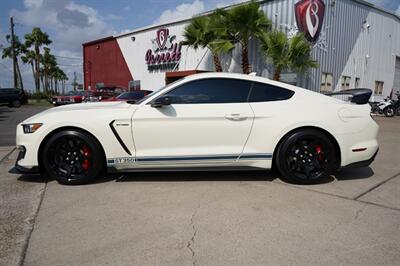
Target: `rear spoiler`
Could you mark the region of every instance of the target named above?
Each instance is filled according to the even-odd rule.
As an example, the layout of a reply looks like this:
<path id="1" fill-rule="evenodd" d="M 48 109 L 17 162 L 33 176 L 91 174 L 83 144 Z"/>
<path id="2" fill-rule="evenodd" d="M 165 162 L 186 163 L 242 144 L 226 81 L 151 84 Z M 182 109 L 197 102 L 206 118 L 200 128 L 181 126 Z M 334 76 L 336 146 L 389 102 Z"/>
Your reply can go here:
<path id="1" fill-rule="evenodd" d="M 357 104 L 367 104 L 372 94 L 372 90 L 364 88 L 356 88 L 358 89 L 353 89 L 343 90 L 336 92 L 329 93 L 325 93 L 325 95 L 334 97 L 342 100 L 351 102 Z"/>

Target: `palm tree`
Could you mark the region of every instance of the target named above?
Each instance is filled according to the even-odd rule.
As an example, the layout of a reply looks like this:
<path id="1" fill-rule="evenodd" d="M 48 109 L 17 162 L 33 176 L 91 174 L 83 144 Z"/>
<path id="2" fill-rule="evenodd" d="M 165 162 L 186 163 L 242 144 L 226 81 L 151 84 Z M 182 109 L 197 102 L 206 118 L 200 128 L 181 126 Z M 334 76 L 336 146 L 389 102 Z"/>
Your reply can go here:
<path id="1" fill-rule="evenodd" d="M 264 33 L 260 35 L 261 46 L 267 58 L 271 60 L 274 66 L 273 80 L 280 80 L 280 76 L 283 71 L 290 69 L 296 72 L 302 73 L 309 68 L 315 68 L 319 66 L 317 62 L 311 58 L 311 52 L 312 48 L 310 43 L 305 38 L 303 34 L 297 34 L 289 39 L 285 33 L 280 31 L 275 31 L 268 33 Z"/>
<path id="2" fill-rule="evenodd" d="M 16 59 L 16 66 L 18 83 L 20 90 L 24 90 L 23 82 L 21 72 L 20 70 L 18 57 L 23 54 L 25 49 L 24 45 L 20 42 L 18 36 L 14 36 L 14 48 Z M 10 46 L 3 49 L 2 55 L 2 59 L 8 58 L 12 59 L 12 46 L 10 45 Z M 6 40 L 10 43 L 11 41 L 11 37 L 10 35 L 6 35 Z"/>
<path id="3" fill-rule="evenodd" d="M 36 91 L 39 92 L 40 90 L 40 48 L 44 45 L 50 45 L 52 42 L 49 37 L 47 33 L 43 32 L 40 28 L 36 27 L 34 28 L 33 28 L 32 32 L 25 35 L 25 44 L 27 48 L 31 48 L 33 45 L 34 56 L 35 54 L 34 61 L 34 69 L 35 81 Z"/>
<path id="4" fill-rule="evenodd" d="M 248 49 L 249 41 L 254 38 L 258 38 L 261 34 L 269 29 L 271 25 L 271 23 L 260 8 L 260 6 L 257 2 L 253 1 L 252 2 L 234 7 L 232 9 L 225 11 L 219 11 L 224 18 L 224 23 L 228 29 L 229 35 L 233 42 L 241 44 L 242 54 L 242 58 L 241 62 L 242 68 L 243 73 L 247 74 L 251 72 L 251 68 L 248 57 Z"/>
<path id="5" fill-rule="evenodd" d="M 42 72 L 44 80 L 44 91 L 47 92 L 49 91 L 49 88 L 52 89 L 50 85 L 52 85 L 51 82 L 52 84 L 51 78 L 52 80 L 52 74 L 54 70 L 57 66 L 57 62 L 55 56 L 50 53 L 50 49 L 46 47 L 45 46 L 43 56 L 42 56 L 40 61 L 43 67 Z"/>
<path id="6" fill-rule="evenodd" d="M 34 66 L 35 54 L 32 50 L 27 50 L 27 48 L 22 56 L 21 54 L 21 59 L 24 64 L 28 64 L 27 63 L 31 65 L 34 81 L 36 79 L 35 70 Z"/>
<path id="7" fill-rule="evenodd" d="M 227 32 L 226 27 L 222 24 L 223 22 L 222 18 L 218 14 L 214 14 L 210 16 L 204 16 L 196 18 L 188 25 L 186 26 L 183 34 L 185 39 L 181 44 L 186 45 L 193 47 L 196 51 L 199 47 L 208 48 L 211 52 L 213 59 L 215 70 L 217 72 L 221 72 L 223 71 L 219 56 L 220 53 L 226 53 L 233 49 L 234 45 L 229 41 Z"/>
<path id="8" fill-rule="evenodd" d="M 51 75 L 54 82 L 54 92 L 57 94 L 60 92 L 58 91 L 59 87 L 58 85 L 61 80 L 62 83 L 65 77 L 66 79 L 66 75 L 63 70 L 56 66 L 56 67 L 52 69 L 52 75 Z"/>
<path id="9" fill-rule="evenodd" d="M 62 83 L 62 94 L 66 93 L 65 92 L 65 81 L 69 80 L 68 79 L 68 77 L 65 72 L 61 70 L 62 72 L 60 74 L 60 80 Z"/>

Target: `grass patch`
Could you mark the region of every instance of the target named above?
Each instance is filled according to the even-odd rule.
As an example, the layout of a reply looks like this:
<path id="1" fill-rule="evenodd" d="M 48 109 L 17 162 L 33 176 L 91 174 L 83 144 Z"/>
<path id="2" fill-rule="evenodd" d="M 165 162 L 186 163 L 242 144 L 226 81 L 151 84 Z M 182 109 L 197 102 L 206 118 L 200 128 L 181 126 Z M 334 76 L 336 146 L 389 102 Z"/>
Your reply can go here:
<path id="1" fill-rule="evenodd" d="M 49 107 L 53 107 L 53 105 L 48 101 L 44 99 L 39 100 L 33 99 L 28 99 L 28 103 L 27 106 L 34 106 Z"/>

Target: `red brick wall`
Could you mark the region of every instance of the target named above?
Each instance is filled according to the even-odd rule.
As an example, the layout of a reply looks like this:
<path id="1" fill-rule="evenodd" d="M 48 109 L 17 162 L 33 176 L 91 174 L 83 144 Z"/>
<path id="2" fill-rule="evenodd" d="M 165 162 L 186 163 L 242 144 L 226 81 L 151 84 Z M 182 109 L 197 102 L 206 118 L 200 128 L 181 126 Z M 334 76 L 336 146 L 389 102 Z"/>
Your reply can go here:
<path id="1" fill-rule="evenodd" d="M 95 90 L 95 83 L 104 83 L 105 86 L 117 86 L 125 88 L 128 88 L 128 82 L 133 79 L 117 42 L 115 38 L 110 37 L 102 40 L 87 43 L 83 45 L 83 57 L 84 61 L 83 65 L 84 77 L 84 88 L 87 89 L 89 85 Z"/>

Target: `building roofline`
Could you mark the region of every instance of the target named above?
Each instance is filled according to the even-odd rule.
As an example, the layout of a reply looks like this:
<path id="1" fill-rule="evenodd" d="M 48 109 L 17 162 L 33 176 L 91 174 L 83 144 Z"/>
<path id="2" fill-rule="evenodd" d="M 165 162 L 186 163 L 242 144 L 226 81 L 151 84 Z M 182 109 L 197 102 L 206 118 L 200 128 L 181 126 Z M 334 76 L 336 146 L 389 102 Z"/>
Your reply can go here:
<path id="1" fill-rule="evenodd" d="M 115 39 L 115 37 L 113 36 L 109 36 L 107 37 L 106 37 L 98 39 L 83 43 L 82 46 L 86 46 L 91 45 L 98 43 L 99 43 L 110 40 Z"/>
<path id="2" fill-rule="evenodd" d="M 123 34 L 115 35 L 114 38 L 120 38 L 150 30 L 158 28 L 164 26 L 170 26 L 187 22 L 198 16 L 202 16 L 210 14 L 217 9 L 211 9 L 213 10 L 206 11 L 192 16 L 192 17 L 184 19 L 156 24 L 151 25 L 139 28 Z M 400 15 L 398 15 L 394 12 L 381 7 L 379 7 L 367 1 L 363 0 L 350 0 L 352 1 L 382 12 L 392 16 L 400 22 Z M 222 7 L 222 9 L 227 9 L 249 3 L 250 1 L 246 1 L 244 2 L 230 5 Z M 276 0 L 258 0 L 257 2 L 261 4 L 268 2 L 274 1 Z M 97 41 L 92 41 L 95 42 Z"/>

